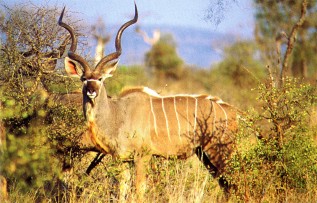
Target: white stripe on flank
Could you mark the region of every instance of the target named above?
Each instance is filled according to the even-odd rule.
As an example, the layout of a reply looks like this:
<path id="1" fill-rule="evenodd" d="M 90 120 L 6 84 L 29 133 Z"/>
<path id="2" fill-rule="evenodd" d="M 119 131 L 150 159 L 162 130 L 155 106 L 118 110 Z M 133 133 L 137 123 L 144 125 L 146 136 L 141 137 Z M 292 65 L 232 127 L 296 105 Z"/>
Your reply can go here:
<path id="1" fill-rule="evenodd" d="M 176 117 L 178 124 L 178 132 L 179 138 L 181 141 L 181 128 L 178 114 L 176 104 L 176 98 L 174 95 L 174 108 L 176 116 Z"/>
<path id="2" fill-rule="evenodd" d="M 167 132 L 169 140 L 171 141 L 170 134 L 169 126 L 168 121 L 167 115 L 165 110 L 164 103 L 164 98 L 162 98 L 162 109 L 165 117 L 166 123 Z"/>
<path id="3" fill-rule="evenodd" d="M 194 137 L 196 134 L 196 130 L 197 120 L 197 116 L 198 104 L 198 100 L 199 99 L 195 98 L 195 108 L 194 123 Z"/>
<path id="4" fill-rule="evenodd" d="M 222 109 L 225 115 L 226 123 L 226 128 L 225 131 L 227 129 L 228 125 L 228 117 L 226 112 L 221 105 L 217 102 L 216 102 L 218 106 Z"/>
<path id="5" fill-rule="evenodd" d="M 153 116 L 154 128 L 156 135 L 158 136 L 157 128 L 156 117 L 154 111 L 152 99 L 152 97 L 150 97 L 150 101 L 151 111 Z"/>
<path id="6" fill-rule="evenodd" d="M 213 111 L 214 116 L 212 129 L 212 133 L 213 135 L 215 131 L 215 127 L 216 115 L 216 110 L 214 106 L 213 102 L 211 99 L 211 103 Z"/>
<path id="7" fill-rule="evenodd" d="M 187 96 L 186 99 L 186 110 L 187 124 L 187 136 L 189 137 L 190 126 L 189 117 L 189 101 Z"/>

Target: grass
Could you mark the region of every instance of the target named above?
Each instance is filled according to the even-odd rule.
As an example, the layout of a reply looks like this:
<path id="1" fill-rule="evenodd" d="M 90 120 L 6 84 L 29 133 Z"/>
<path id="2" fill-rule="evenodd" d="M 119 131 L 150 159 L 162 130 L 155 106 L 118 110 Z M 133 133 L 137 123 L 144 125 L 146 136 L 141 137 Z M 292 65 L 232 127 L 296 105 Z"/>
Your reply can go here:
<path id="1" fill-rule="evenodd" d="M 156 157 L 152 157 L 151 164 L 148 168 L 147 181 L 147 190 L 145 196 L 145 202 L 219 202 L 223 201 L 225 197 L 216 180 L 211 176 L 200 162 L 197 157 L 194 156 L 187 160 L 175 160 L 177 159 L 167 160 Z M 74 171 L 70 176 L 67 183 L 68 187 L 66 194 L 64 188 L 60 186 L 60 182 L 56 181 L 54 185 L 21 195 L 18 188 L 11 187 L 10 196 L 11 202 L 54 202 L 54 197 L 59 203 L 66 199 L 69 203 L 103 202 L 118 201 L 119 189 L 119 173 L 118 169 L 121 164 L 109 157 L 105 157 L 103 161 L 93 170 L 91 176 L 83 176 L 84 171 L 93 157 L 92 155 L 86 155 L 81 161 L 74 166 Z M 132 177 L 129 190 L 127 194 L 128 203 L 136 199 L 135 189 L 133 185 L 134 181 L 134 168 L 131 164 L 130 169 Z M 77 188 L 82 188 L 82 193 L 80 197 L 77 197 L 76 192 Z"/>

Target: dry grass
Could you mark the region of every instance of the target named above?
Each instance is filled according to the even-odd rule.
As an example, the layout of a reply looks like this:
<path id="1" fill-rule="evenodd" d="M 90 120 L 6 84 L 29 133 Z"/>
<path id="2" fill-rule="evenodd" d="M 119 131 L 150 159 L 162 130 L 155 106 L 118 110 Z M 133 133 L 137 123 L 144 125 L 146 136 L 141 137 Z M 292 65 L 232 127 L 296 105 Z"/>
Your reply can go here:
<path id="1" fill-rule="evenodd" d="M 146 202 L 209 202 L 212 200 L 218 202 L 225 198 L 222 191 L 218 185 L 217 181 L 212 178 L 204 167 L 197 158 L 194 156 L 186 161 L 174 159 L 168 160 L 158 157 L 152 158 L 150 166 L 148 167 L 147 186 L 147 191 L 145 197 Z M 97 202 L 100 200 L 107 202 L 112 200 L 117 201 L 119 193 L 119 182 L 120 172 L 117 168 L 122 168 L 122 163 L 116 163 L 108 156 L 99 166 L 95 168 L 91 176 L 85 178 L 79 183 L 85 185 L 81 197 L 74 202 Z M 130 186 L 127 195 L 128 203 L 136 199 L 134 184 L 134 169 L 133 165 L 129 165 L 131 177 L 129 184 Z"/>
<path id="2" fill-rule="evenodd" d="M 145 202 L 180 202 L 221 202 L 226 199 L 216 180 L 211 176 L 200 162 L 197 157 L 194 156 L 186 161 L 173 159 L 169 160 L 156 157 L 152 158 L 150 166 L 148 167 L 147 186 L 145 197 Z M 64 187 L 49 187 L 36 191 L 32 191 L 26 195 L 20 195 L 18 188 L 13 188 L 10 194 L 10 198 L 11 202 L 66 202 L 74 203 L 101 202 L 117 202 L 119 197 L 119 181 L 120 173 L 119 169 L 123 164 L 115 161 L 110 157 L 105 157 L 103 161 L 93 170 L 90 176 L 83 175 L 85 170 L 88 166 L 88 162 L 94 157 L 89 155 L 80 162 L 82 163 L 75 166 L 73 175 L 67 178 L 67 193 Z M 131 176 L 129 191 L 127 193 L 127 202 L 134 202 L 136 198 L 134 183 L 134 169 L 133 164 L 129 165 Z M 77 196 L 78 192 L 78 188 L 82 189 L 80 196 Z"/>
<path id="3" fill-rule="evenodd" d="M 193 157 L 185 161 L 181 160 L 167 160 L 157 157 L 152 159 L 151 164 L 148 168 L 147 185 L 147 190 L 144 202 L 167 203 L 183 203 L 194 202 L 192 203 L 233 202 L 280 202 L 280 197 L 274 192 L 276 188 L 272 188 L 268 187 L 265 193 L 261 199 L 255 199 L 251 198 L 242 200 L 231 196 L 228 201 L 216 180 L 211 177 L 196 157 Z M 119 184 L 118 180 L 119 176 L 118 166 L 122 164 L 114 161 L 109 157 L 105 157 L 102 163 L 95 168 L 90 176 L 84 176 L 83 173 L 87 166 L 84 162 L 88 162 L 93 156 L 88 156 L 79 164 L 75 167 L 76 172 L 72 174 L 70 179 L 68 179 L 68 188 L 67 193 L 60 187 L 49 188 L 50 190 L 39 189 L 38 191 L 31 191 L 27 194 L 21 195 L 18 188 L 11 188 L 10 197 L 11 202 L 58 202 L 81 203 L 118 202 L 119 192 Z M 313 189 L 311 193 L 307 193 L 300 195 L 291 191 L 287 191 L 285 200 L 288 202 L 317 202 L 317 189 Z M 135 202 L 136 197 L 134 185 L 134 177 L 133 174 L 129 183 L 130 186 L 127 197 L 127 202 Z M 77 196 L 78 188 L 82 188 L 81 196 Z M 130 164 L 130 171 L 132 175 L 134 171 L 134 167 Z M 40 198 L 37 194 L 42 193 Z M 59 190 L 52 192 L 55 189 Z"/>

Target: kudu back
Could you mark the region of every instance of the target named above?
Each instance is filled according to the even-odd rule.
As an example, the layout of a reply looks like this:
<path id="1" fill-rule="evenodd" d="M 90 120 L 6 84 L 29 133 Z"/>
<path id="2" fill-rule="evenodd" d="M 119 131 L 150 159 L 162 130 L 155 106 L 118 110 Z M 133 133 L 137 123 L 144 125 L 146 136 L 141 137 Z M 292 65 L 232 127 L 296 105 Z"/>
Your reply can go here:
<path id="1" fill-rule="evenodd" d="M 106 78 L 111 77 L 117 66 L 119 57 L 121 53 L 121 37 L 124 30 L 131 25 L 137 22 L 138 12 L 135 4 L 135 15 L 133 19 L 125 23 L 119 30 L 116 36 L 115 43 L 116 51 L 102 58 L 93 70 L 81 56 L 76 54 L 77 39 L 72 28 L 62 21 L 64 9 L 58 23 L 70 33 L 72 41 L 68 55 L 65 59 L 65 70 L 70 75 L 80 78 L 83 83 L 83 110 L 87 121 L 88 129 L 87 134 L 95 146 L 102 152 L 124 160 L 133 160 L 136 167 L 136 186 L 138 197 L 142 198 L 145 188 L 145 176 L 144 169 L 152 155 L 167 157 L 176 157 L 185 159 L 196 153 L 215 177 L 222 173 L 231 154 L 234 142 L 234 133 L 237 127 L 235 108 L 216 97 L 205 95 L 185 95 L 161 96 L 151 89 L 144 87 L 134 88 L 124 91 L 115 99 L 110 99 L 107 95 L 103 82 Z"/>

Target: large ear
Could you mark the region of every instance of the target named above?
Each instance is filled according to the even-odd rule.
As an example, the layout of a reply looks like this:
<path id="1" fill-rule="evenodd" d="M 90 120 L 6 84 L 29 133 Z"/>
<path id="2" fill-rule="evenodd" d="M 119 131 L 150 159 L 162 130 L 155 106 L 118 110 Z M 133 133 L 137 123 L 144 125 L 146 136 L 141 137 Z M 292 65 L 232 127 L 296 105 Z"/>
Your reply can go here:
<path id="1" fill-rule="evenodd" d="M 115 72 L 116 69 L 119 62 L 119 60 L 115 60 L 117 61 L 110 62 L 105 65 L 101 70 L 101 73 L 104 78 L 112 77 L 114 72 Z"/>
<path id="2" fill-rule="evenodd" d="M 70 57 L 65 57 L 65 69 L 67 74 L 72 77 L 78 77 L 78 78 L 82 76 L 83 72 L 80 65 L 75 61 L 69 58 Z"/>

